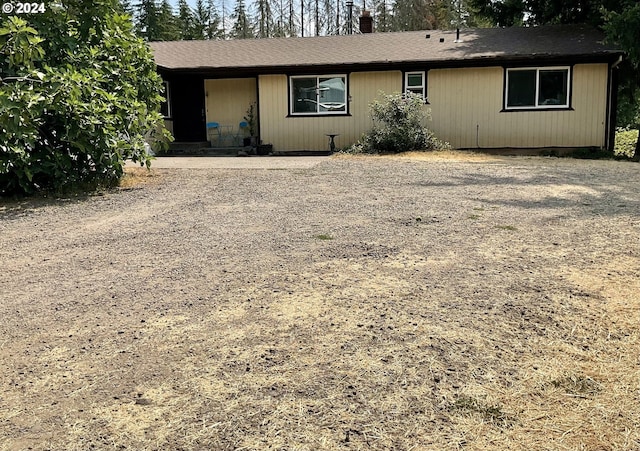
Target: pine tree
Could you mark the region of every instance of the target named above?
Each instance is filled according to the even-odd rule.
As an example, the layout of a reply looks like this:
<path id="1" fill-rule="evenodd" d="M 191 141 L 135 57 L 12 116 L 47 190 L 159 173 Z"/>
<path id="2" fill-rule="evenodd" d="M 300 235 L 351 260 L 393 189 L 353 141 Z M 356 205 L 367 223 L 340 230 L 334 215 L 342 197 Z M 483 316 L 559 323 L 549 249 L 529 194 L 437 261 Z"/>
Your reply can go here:
<path id="1" fill-rule="evenodd" d="M 158 11 L 158 40 L 163 41 L 174 40 L 178 40 L 180 37 L 178 26 L 176 22 L 176 18 L 169 0 L 163 0 Z"/>
<path id="2" fill-rule="evenodd" d="M 334 20 L 336 13 L 336 4 L 331 0 L 322 0 L 321 23 L 321 34 L 326 35 L 333 35 L 337 34 L 336 25 Z M 336 2 L 340 0 L 336 0 Z"/>
<path id="3" fill-rule="evenodd" d="M 159 39 L 158 22 L 158 8 L 154 0 L 140 0 L 140 1 L 135 8 L 137 10 L 136 31 L 139 36 L 148 41 L 155 41 Z"/>
<path id="4" fill-rule="evenodd" d="M 226 40 L 229 35 L 227 31 L 227 23 L 229 18 L 226 6 L 226 0 L 220 0 L 221 6 L 221 25 L 222 27 L 221 38 Z"/>
<path id="5" fill-rule="evenodd" d="M 196 4 L 193 13 L 193 23 L 194 39 L 202 40 L 206 39 L 209 31 L 210 22 L 211 16 L 209 7 L 205 4 L 203 0 L 196 0 Z"/>
<path id="6" fill-rule="evenodd" d="M 379 32 L 385 32 L 392 31 L 392 17 L 390 9 L 390 0 L 378 0 L 374 2 L 374 8 L 375 30 Z"/>
<path id="7" fill-rule="evenodd" d="M 269 3 L 269 0 L 256 0 L 254 4 L 256 9 L 256 19 L 258 31 L 257 32 L 257 38 L 264 38 L 272 36 L 273 24 L 273 19 L 272 15 L 271 6 Z"/>
<path id="8" fill-rule="evenodd" d="M 233 27 L 230 33 L 230 36 L 235 39 L 245 39 L 254 37 L 253 31 L 250 20 L 247 15 L 244 0 L 237 0 L 233 13 L 231 17 L 234 21 Z"/>
<path id="9" fill-rule="evenodd" d="M 393 31 L 406 31 L 432 29 L 449 29 L 453 27 L 453 8 L 450 0 L 396 0 L 393 10 L 393 18 L 392 27 Z"/>
<path id="10" fill-rule="evenodd" d="M 286 37 L 286 29 L 285 25 L 288 19 L 287 15 L 285 11 L 285 5 L 284 0 L 276 0 L 275 7 L 273 11 L 273 29 L 272 36 L 277 37 Z"/>
<path id="11" fill-rule="evenodd" d="M 123 12 L 128 15 L 132 17 L 134 16 L 134 7 L 131 1 L 132 0 L 120 0 L 120 5 Z"/>
<path id="12" fill-rule="evenodd" d="M 286 29 L 286 35 L 290 37 L 295 37 L 298 33 L 295 21 L 295 9 L 294 0 L 287 0 L 287 4 L 289 11 L 288 21 Z"/>
<path id="13" fill-rule="evenodd" d="M 205 33 L 207 39 L 220 39 L 224 38 L 224 34 L 221 25 L 221 19 L 216 6 L 214 0 L 207 0 L 207 5 L 209 12 L 209 23 L 206 29 Z"/>
<path id="14" fill-rule="evenodd" d="M 195 39 L 194 27 L 193 20 L 194 22 L 193 13 L 191 9 L 185 0 L 179 0 L 178 5 L 178 15 L 176 20 L 181 40 L 190 40 Z"/>

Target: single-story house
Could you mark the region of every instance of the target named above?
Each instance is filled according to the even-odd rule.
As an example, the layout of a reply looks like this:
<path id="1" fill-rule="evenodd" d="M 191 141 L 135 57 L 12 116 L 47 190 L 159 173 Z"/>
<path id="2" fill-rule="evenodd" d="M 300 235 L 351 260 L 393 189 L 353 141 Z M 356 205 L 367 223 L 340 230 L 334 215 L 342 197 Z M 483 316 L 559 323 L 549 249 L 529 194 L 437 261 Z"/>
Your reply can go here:
<path id="1" fill-rule="evenodd" d="M 546 26 L 526 28 L 463 29 L 458 32 L 438 30 L 296 38 L 155 42 L 151 44 L 158 70 L 166 84 L 168 101 L 164 108 L 167 125 L 178 142 L 204 142 L 208 140 L 207 123 L 218 123 L 223 130 L 237 130 L 252 103 L 255 107 L 257 133 L 261 142 L 272 144 L 274 151 L 328 150 L 328 134 L 336 134 L 335 143 L 340 148 L 354 142 L 372 126 L 368 105 L 382 93 L 411 91 L 422 96 L 431 110 L 432 121 L 427 125 L 455 148 L 572 148 L 587 147 L 612 148 L 616 105 L 616 67 L 623 57 L 620 50 L 604 43 L 602 34 L 586 26 Z"/>

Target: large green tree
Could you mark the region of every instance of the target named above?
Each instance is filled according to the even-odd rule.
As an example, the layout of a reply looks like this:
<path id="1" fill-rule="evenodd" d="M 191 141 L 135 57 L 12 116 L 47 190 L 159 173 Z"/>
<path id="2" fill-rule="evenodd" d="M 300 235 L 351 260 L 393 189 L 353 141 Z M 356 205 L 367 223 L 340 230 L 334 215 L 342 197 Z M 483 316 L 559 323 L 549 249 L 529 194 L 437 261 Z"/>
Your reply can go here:
<path id="1" fill-rule="evenodd" d="M 135 21 L 137 34 L 148 41 L 156 41 L 160 39 L 160 28 L 159 30 L 160 12 L 155 0 L 140 0 L 135 6 Z"/>
<path id="2" fill-rule="evenodd" d="M 619 96 L 618 123 L 623 126 L 640 129 L 640 4 L 631 0 L 623 0 L 622 7 L 615 11 L 604 10 L 605 30 L 609 39 L 619 45 L 626 53 L 626 59 L 620 69 L 623 81 L 620 85 Z M 635 147 L 634 160 L 640 161 L 640 132 Z"/>
<path id="3" fill-rule="evenodd" d="M 188 4 L 186 0 L 179 0 L 178 5 L 178 14 L 176 18 L 176 21 L 180 35 L 181 40 L 191 40 L 196 39 L 195 27 L 194 22 L 195 21 L 194 14 L 192 10 Z"/>
<path id="4" fill-rule="evenodd" d="M 162 143 L 168 136 L 159 112 L 161 85 L 150 50 L 142 40 L 134 35 L 130 18 L 124 14 L 117 0 L 61 0 L 56 4 L 48 4 L 46 12 L 29 16 L 29 22 L 19 16 L 6 16 L 0 25 L 0 194 L 29 193 L 42 189 L 59 189 L 71 186 L 91 186 L 115 183 L 123 174 L 124 163 L 128 159 L 148 165 L 151 157 L 147 143 Z"/>
<path id="5" fill-rule="evenodd" d="M 178 23 L 171 4 L 168 0 L 162 0 L 158 10 L 158 35 L 156 40 L 162 41 L 177 40 L 180 38 L 180 32 Z"/>

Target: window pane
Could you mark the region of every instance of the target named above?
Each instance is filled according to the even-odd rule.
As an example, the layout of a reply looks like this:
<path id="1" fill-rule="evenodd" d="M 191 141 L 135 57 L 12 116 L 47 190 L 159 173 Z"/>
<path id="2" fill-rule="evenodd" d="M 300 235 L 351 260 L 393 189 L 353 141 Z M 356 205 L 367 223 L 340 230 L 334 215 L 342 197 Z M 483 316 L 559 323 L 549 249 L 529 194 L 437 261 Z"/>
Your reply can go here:
<path id="1" fill-rule="evenodd" d="M 332 78 L 319 78 L 318 90 L 319 94 L 319 112 L 346 112 L 346 85 L 344 77 L 336 77 Z"/>
<path id="2" fill-rule="evenodd" d="M 406 90 L 415 94 L 419 95 L 424 98 L 423 88 L 409 88 Z"/>
<path id="3" fill-rule="evenodd" d="M 292 109 L 294 113 L 304 113 L 317 112 L 317 100 L 316 87 L 317 77 L 311 78 L 292 78 Z"/>
<path id="4" fill-rule="evenodd" d="M 422 74 L 408 74 L 407 77 L 407 86 L 410 87 L 419 87 L 423 86 L 422 78 Z"/>
<path id="5" fill-rule="evenodd" d="M 536 70 L 518 70 L 516 71 L 508 71 L 507 75 L 508 81 L 508 90 L 507 107 L 522 107 L 526 106 L 535 107 L 536 77 Z"/>
<path id="6" fill-rule="evenodd" d="M 541 70 L 539 74 L 539 86 L 538 105 L 567 105 L 568 89 L 568 70 Z"/>

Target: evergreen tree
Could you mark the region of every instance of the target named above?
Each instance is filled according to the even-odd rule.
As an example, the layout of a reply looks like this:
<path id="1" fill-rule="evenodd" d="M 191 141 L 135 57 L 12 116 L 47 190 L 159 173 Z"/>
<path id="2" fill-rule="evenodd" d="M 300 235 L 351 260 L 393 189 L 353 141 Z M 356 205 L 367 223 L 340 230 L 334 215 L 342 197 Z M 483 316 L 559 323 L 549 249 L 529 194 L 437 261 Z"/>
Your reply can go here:
<path id="1" fill-rule="evenodd" d="M 269 0 L 256 0 L 254 4 L 256 11 L 257 35 L 256 37 L 260 38 L 264 38 L 272 36 L 273 24 L 273 18 L 272 14 L 271 7 Z"/>
<path id="2" fill-rule="evenodd" d="M 122 12 L 123 12 L 127 15 L 133 17 L 134 15 L 134 7 L 131 1 L 132 0 L 120 0 L 120 4 Z"/>
<path id="3" fill-rule="evenodd" d="M 321 11 L 319 25 L 320 30 L 320 34 L 325 35 L 333 35 L 338 34 L 337 31 L 336 24 L 334 19 L 336 15 L 336 4 L 334 4 L 332 0 L 322 0 L 321 5 Z"/>
<path id="4" fill-rule="evenodd" d="M 216 6 L 214 0 L 207 0 L 207 7 L 209 11 L 209 22 L 206 28 L 205 33 L 207 39 L 219 39 L 224 38 L 223 30 L 221 28 L 221 19 Z"/>
<path id="5" fill-rule="evenodd" d="M 236 5 L 233 13 L 230 17 L 235 21 L 232 30 L 231 28 L 230 36 L 235 39 L 245 39 L 254 37 L 252 26 L 246 11 L 244 0 L 236 0 Z"/>
<path id="6" fill-rule="evenodd" d="M 453 17 L 453 9 L 451 0 L 397 0 L 394 5 L 392 27 L 393 31 L 404 31 L 434 29 L 448 29 L 452 28 Z"/>
<path id="7" fill-rule="evenodd" d="M 136 31 L 139 36 L 148 41 L 155 41 L 159 39 L 158 20 L 158 8 L 154 0 L 140 0 L 135 9 L 137 10 Z"/>
<path id="8" fill-rule="evenodd" d="M 226 0 L 220 0 L 221 8 L 221 25 L 222 29 L 221 36 L 222 39 L 226 39 L 229 35 L 230 34 L 226 31 L 229 29 L 227 22 L 229 21 L 229 16 L 226 5 Z"/>
<path id="9" fill-rule="evenodd" d="M 176 21 L 178 29 L 180 35 L 180 39 L 185 40 L 190 40 L 195 39 L 194 24 L 194 20 L 193 13 L 191 9 L 185 0 L 179 0 L 178 5 L 178 15 Z"/>
<path id="10" fill-rule="evenodd" d="M 289 11 L 288 21 L 286 29 L 286 36 L 293 37 L 298 35 L 298 33 L 295 18 L 295 7 L 294 0 L 286 0 Z"/>
<path id="11" fill-rule="evenodd" d="M 275 8 L 273 10 L 273 29 L 272 36 L 277 37 L 286 37 L 286 24 L 288 20 L 287 12 L 285 10 L 285 4 L 284 0 L 274 0 L 277 2 L 274 4 Z"/>
<path id="12" fill-rule="evenodd" d="M 174 12 L 169 0 L 163 0 L 159 7 L 157 24 L 158 32 L 157 40 L 161 41 L 178 40 L 180 37 L 180 33 Z"/>
<path id="13" fill-rule="evenodd" d="M 193 25 L 194 39 L 202 40 L 208 37 L 211 15 L 210 10 L 207 4 L 205 4 L 204 0 L 196 0 L 196 4 L 193 13 Z"/>
<path id="14" fill-rule="evenodd" d="M 378 32 L 385 32 L 392 31 L 392 16 L 391 12 L 389 8 L 390 4 L 390 0 L 378 0 L 374 2 L 374 10 L 375 30 Z"/>

